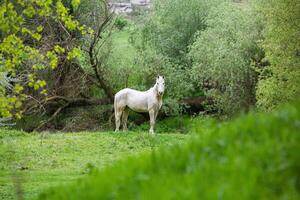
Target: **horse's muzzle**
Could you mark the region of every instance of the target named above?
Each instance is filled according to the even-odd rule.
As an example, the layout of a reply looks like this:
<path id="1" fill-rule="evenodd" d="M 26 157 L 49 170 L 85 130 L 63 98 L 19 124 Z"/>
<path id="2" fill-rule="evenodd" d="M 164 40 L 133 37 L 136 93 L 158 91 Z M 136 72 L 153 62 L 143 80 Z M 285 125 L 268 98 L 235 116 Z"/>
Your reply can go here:
<path id="1" fill-rule="evenodd" d="M 158 92 L 158 93 L 161 97 L 163 94 L 163 92 Z"/>

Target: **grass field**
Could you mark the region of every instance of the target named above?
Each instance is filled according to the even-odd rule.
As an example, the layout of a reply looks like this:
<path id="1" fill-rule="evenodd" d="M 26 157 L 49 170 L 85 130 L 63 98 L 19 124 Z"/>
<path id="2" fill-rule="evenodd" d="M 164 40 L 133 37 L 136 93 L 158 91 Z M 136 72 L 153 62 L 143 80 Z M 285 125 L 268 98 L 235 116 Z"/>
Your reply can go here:
<path id="1" fill-rule="evenodd" d="M 106 168 L 100 171 L 95 171 L 87 177 L 66 186 L 57 187 L 43 193 L 38 199 L 144 199 L 250 199 L 288 199 L 295 200 L 300 198 L 300 153 L 300 104 L 292 106 L 287 106 L 273 113 L 251 113 L 230 121 L 221 123 L 201 118 L 194 118 L 190 130 L 195 133 L 190 140 L 186 143 L 169 147 L 164 147 L 151 153 L 120 161 L 115 165 Z"/>
<path id="2" fill-rule="evenodd" d="M 5 199 L 15 199 L 18 195 L 27 199 L 174 199 L 300 199 L 299 187 L 300 183 L 300 104 L 283 107 L 278 111 L 271 113 L 252 113 L 241 116 L 234 120 L 220 123 L 209 118 L 197 117 L 170 118 L 159 122 L 156 129 L 158 134 L 154 137 L 150 136 L 144 131 L 149 128 L 146 124 L 134 129 L 134 132 L 120 133 L 108 132 L 102 133 L 98 132 L 64 133 L 35 135 L 16 131 L 0 131 L 0 154 L 1 158 L 0 167 L 0 198 Z"/>
<path id="3" fill-rule="evenodd" d="M 148 133 L 144 132 L 111 133 L 107 132 L 103 133 L 99 132 L 63 133 L 52 134 L 48 133 L 44 133 L 41 135 L 27 134 L 23 132 L 0 130 L 0 199 L 16 199 L 18 193 L 26 199 L 35 198 L 41 192 L 52 186 L 56 186 L 69 183 L 88 174 L 96 168 L 101 169 L 107 166 L 113 165 L 116 161 L 142 153 L 148 152 L 162 145 L 172 145 L 172 144 L 185 141 L 188 136 L 181 134 L 159 134 L 155 137 L 149 137 Z"/>

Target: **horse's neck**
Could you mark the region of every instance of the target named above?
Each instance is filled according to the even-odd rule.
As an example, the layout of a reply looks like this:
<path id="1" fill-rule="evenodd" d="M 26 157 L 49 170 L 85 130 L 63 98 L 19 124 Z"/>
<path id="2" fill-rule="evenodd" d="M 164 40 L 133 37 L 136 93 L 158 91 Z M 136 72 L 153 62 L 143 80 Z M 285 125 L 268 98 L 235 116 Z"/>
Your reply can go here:
<path id="1" fill-rule="evenodd" d="M 156 85 L 155 85 L 149 89 L 148 92 L 154 93 L 156 96 L 158 92 L 157 93 Z"/>
<path id="2" fill-rule="evenodd" d="M 150 92 L 154 94 L 158 102 L 162 101 L 162 96 L 158 95 L 158 91 L 157 90 L 156 85 L 155 85 L 149 89 L 148 92 Z"/>

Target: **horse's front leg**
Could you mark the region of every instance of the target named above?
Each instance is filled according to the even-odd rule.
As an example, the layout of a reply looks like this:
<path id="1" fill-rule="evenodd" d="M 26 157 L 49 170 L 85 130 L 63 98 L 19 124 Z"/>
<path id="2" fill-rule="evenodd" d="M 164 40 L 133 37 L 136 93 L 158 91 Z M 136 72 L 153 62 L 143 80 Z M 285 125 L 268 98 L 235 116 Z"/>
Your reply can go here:
<path id="1" fill-rule="evenodd" d="M 155 116 L 155 112 L 152 108 L 149 112 L 150 120 L 150 128 L 149 132 L 150 134 L 154 134 L 154 130 L 155 120 L 156 114 Z"/>
<path id="2" fill-rule="evenodd" d="M 158 113 L 158 110 L 156 110 L 155 113 L 155 119 L 154 117 L 155 121 L 156 121 Z"/>

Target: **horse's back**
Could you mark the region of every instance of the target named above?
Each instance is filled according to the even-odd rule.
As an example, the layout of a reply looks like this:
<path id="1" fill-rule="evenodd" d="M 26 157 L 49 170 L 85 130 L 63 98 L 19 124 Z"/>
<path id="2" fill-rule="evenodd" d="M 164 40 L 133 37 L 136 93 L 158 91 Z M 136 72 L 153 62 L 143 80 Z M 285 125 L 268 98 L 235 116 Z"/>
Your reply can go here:
<path id="1" fill-rule="evenodd" d="M 115 100 L 127 94 L 127 93 L 129 89 L 130 88 L 126 88 L 121 90 L 115 94 Z"/>
<path id="2" fill-rule="evenodd" d="M 121 90 L 115 94 L 114 102 L 115 104 L 119 104 L 122 103 L 123 100 L 123 103 L 125 103 L 124 101 L 126 100 L 127 96 L 128 93 L 130 89 L 128 88 L 126 88 Z"/>
<path id="3" fill-rule="evenodd" d="M 125 106 L 127 106 L 133 110 L 143 112 L 143 111 L 147 111 L 147 92 L 143 92 L 128 88 L 125 88 L 116 93 L 115 98 L 115 104 L 117 104 L 122 107 Z"/>
<path id="4" fill-rule="evenodd" d="M 126 88 L 121 90 L 115 94 L 115 99 L 116 99 L 128 96 L 130 95 L 131 96 L 141 96 L 146 95 L 146 92 L 142 91 L 135 90 L 130 88 Z"/>

